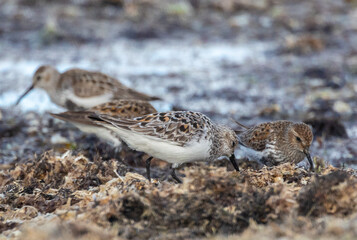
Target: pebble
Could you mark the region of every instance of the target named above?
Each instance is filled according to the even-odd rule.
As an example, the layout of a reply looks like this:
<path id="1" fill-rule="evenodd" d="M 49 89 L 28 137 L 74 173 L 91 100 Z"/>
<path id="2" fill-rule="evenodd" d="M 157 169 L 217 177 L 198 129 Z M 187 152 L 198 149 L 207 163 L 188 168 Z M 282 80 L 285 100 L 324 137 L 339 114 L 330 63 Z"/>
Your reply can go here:
<path id="1" fill-rule="evenodd" d="M 52 135 L 50 140 L 51 142 L 51 144 L 64 144 L 69 142 L 70 141 L 66 138 L 57 133 L 57 134 Z"/>
<path id="2" fill-rule="evenodd" d="M 352 114 L 352 110 L 349 104 L 345 102 L 341 101 L 336 101 L 333 105 L 333 110 L 338 113 L 341 114 L 347 115 Z"/>

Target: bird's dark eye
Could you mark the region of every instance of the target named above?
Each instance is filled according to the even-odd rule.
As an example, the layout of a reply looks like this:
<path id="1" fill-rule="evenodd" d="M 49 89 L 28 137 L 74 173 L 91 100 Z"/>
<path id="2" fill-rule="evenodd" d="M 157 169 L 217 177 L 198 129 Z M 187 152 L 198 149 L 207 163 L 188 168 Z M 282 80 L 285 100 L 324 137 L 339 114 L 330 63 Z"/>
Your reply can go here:
<path id="1" fill-rule="evenodd" d="M 38 81 L 42 78 L 39 76 L 37 76 L 36 79 Z"/>
<path id="2" fill-rule="evenodd" d="M 234 142 L 232 142 L 232 147 L 235 147 L 236 143 Z"/>
<path id="3" fill-rule="evenodd" d="M 301 142 L 301 138 L 300 137 L 296 137 L 296 140 L 299 142 Z"/>

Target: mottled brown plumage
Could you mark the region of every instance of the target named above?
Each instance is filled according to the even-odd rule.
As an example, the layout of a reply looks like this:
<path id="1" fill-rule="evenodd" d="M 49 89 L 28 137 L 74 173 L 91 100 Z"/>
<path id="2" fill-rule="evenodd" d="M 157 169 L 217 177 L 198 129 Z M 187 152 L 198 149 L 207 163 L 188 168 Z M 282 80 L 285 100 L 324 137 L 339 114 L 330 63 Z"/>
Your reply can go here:
<path id="1" fill-rule="evenodd" d="M 250 128 L 246 128 L 245 130 L 238 132 L 238 138 L 243 150 L 248 158 L 255 160 L 257 160 L 274 165 L 286 162 L 290 162 L 297 163 L 301 161 L 306 157 L 307 157 L 312 170 L 313 168 L 313 164 L 309 152 L 309 148 L 313 139 L 313 135 L 310 127 L 302 122 L 280 121 L 273 122 L 262 123 Z"/>
<path id="2" fill-rule="evenodd" d="M 116 146 L 120 146 L 120 141 L 118 137 L 115 133 L 104 128 L 102 125 L 98 124 L 89 117 L 94 114 L 104 114 L 108 116 L 124 119 L 128 119 L 137 117 L 156 112 L 156 110 L 149 102 L 138 100 L 115 100 L 110 102 L 99 105 L 85 111 L 68 111 L 63 113 L 57 114 L 50 114 L 59 119 L 70 122 L 76 126 L 84 132 L 96 134 L 99 137 L 111 142 Z"/>
<path id="3" fill-rule="evenodd" d="M 175 112 L 155 113 L 133 119 L 119 119 L 114 122 L 121 125 L 120 126 L 126 127 L 131 130 L 145 135 L 150 136 L 168 141 L 178 145 L 183 146 L 194 138 L 200 139 L 205 134 L 212 124 L 210 120 L 206 116 L 196 112 L 183 112 L 179 111 Z M 206 138 L 210 137 L 207 134 L 205 137 Z"/>
<path id="4" fill-rule="evenodd" d="M 188 111 L 174 111 L 170 112 L 155 113 L 131 119 L 125 119 L 108 116 L 104 114 L 93 114 L 90 118 L 97 124 L 101 124 L 106 128 L 117 133 L 120 138 L 132 149 L 144 152 L 151 156 L 168 162 L 173 164 L 173 168 L 172 175 L 175 180 L 180 181 L 175 174 L 175 168 L 184 163 L 198 161 L 211 161 L 223 156 L 229 157 L 229 158 L 237 172 L 239 169 L 235 161 L 234 150 L 238 143 L 237 138 L 233 130 L 227 127 L 213 123 L 208 117 L 201 113 Z M 148 177 L 150 180 L 150 165 L 151 157 L 147 161 L 147 169 Z"/>
<path id="5" fill-rule="evenodd" d="M 94 112 L 100 114 L 104 114 L 119 118 L 133 118 L 157 112 L 156 110 L 149 102 L 140 100 L 113 100 L 113 101 L 96 106 L 88 110 L 91 112 Z"/>
<path id="6" fill-rule="evenodd" d="M 54 68 L 50 66 L 41 66 L 35 73 L 33 79 L 33 83 L 29 90 L 18 99 L 17 103 L 30 91 L 35 87 L 43 88 L 49 95 L 52 101 L 58 105 L 66 108 L 70 110 L 80 110 L 87 109 L 112 100 L 125 99 L 131 99 L 148 101 L 155 100 L 159 100 L 159 98 L 150 96 L 136 91 L 121 84 L 118 80 L 100 72 L 95 72 L 78 69 L 71 69 L 61 74 Z"/>

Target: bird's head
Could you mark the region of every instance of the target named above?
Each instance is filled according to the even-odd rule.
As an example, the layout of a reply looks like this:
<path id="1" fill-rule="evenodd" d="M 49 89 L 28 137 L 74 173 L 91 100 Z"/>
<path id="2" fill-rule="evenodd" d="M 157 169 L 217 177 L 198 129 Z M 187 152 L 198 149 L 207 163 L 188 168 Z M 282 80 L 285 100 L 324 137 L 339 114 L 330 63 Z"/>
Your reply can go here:
<path id="1" fill-rule="evenodd" d="M 294 123 L 289 129 L 288 136 L 288 140 L 290 144 L 290 147 L 295 151 L 305 154 L 310 164 L 311 169 L 313 169 L 313 165 L 309 150 L 313 140 L 313 134 L 311 129 L 307 124 L 303 123 Z"/>
<path id="2" fill-rule="evenodd" d="M 34 88 L 41 88 L 47 91 L 54 89 L 60 76 L 60 73 L 53 67 L 48 65 L 44 65 L 44 66 L 39 67 L 34 74 L 34 75 L 32 79 L 32 85 L 26 90 L 24 94 L 20 96 L 16 103 L 16 106 L 22 99 L 24 97 Z"/>

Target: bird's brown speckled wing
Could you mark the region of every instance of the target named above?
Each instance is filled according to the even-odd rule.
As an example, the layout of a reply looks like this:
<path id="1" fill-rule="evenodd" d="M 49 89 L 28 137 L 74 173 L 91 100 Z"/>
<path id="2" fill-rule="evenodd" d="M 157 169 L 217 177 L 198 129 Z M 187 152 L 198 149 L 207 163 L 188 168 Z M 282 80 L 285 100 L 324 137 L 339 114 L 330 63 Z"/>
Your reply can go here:
<path id="1" fill-rule="evenodd" d="M 242 145 L 257 151 L 262 151 L 266 148 L 266 144 L 270 135 L 272 131 L 271 127 L 269 123 L 263 123 L 242 132 L 243 133 L 238 134 L 239 142 Z"/>
<path id="2" fill-rule="evenodd" d="M 212 124 L 210 120 L 203 114 L 195 112 L 178 111 L 159 113 L 155 113 L 132 119 L 119 119 L 104 115 L 91 116 L 97 120 L 101 119 L 105 122 L 113 125 L 119 128 L 125 129 L 160 140 L 171 142 L 173 144 L 183 146 L 194 138 L 199 139 L 205 134 Z"/>
<path id="3" fill-rule="evenodd" d="M 113 117 L 120 118 L 133 118 L 157 112 L 155 108 L 148 102 L 147 101 L 135 100 L 113 100 L 113 101 L 96 106 L 90 109 L 90 111 L 100 114 L 104 114 L 109 115 Z"/>
<path id="4" fill-rule="evenodd" d="M 61 89 L 68 89 L 72 88 L 76 96 L 85 98 L 88 97 L 92 97 L 102 95 L 107 93 L 111 93 L 119 88 L 123 91 L 128 88 L 115 79 L 104 74 L 99 72 L 93 72 L 87 71 L 80 69 L 71 69 L 61 74 L 61 76 L 58 84 Z"/>
<path id="5" fill-rule="evenodd" d="M 50 114 L 53 116 L 62 120 L 89 125 L 97 125 L 96 122 L 89 118 L 89 116 L 95 114 L 93 113 L 100 114 L 105 114 L 117 118 L 133 118 L 141 116 L 148 114 L 157 112 L 155 108 L 149 103 L 145 101 L 135 100 L 115 100 L 110 102 L 96 106 L 86 111 L 69 111 L 58 114 Z"/>
<path id="6" fill-rule="evenodd" d="M 249 129 L 238 134 L 239 141 L 242 145 L 255 150 L 258 151 L 263 151 L 266 147 L 267 143 L 274 141 L 275 141 L 275 137 L 283 132 L 289 125 L 293 124 L 293 122 L 284 120 L 279 121 L 262 123 L 250 128 Z"/>
<path id="7" fill-rule="evenodd" d="M 63 89 L 69 88 L 73 89 L 75 95 L 82 98 L 93 97 L 105 94 L 112 94 L 112 99 L 135 99 L 148 101 L 153 100 L 160 100 L 160 98 L 147 95 L 143 93 L 138 92 L 121 84 L 118 80 L 107 75 L 99 72 L 92 72 L 80 69 L 71 69 L 61 74 L 59 82 L 59 87 Z"/>

